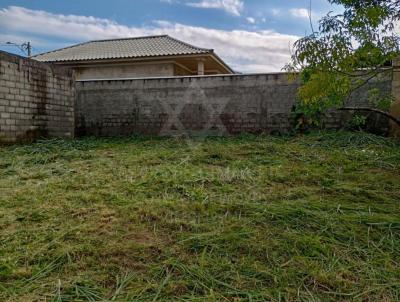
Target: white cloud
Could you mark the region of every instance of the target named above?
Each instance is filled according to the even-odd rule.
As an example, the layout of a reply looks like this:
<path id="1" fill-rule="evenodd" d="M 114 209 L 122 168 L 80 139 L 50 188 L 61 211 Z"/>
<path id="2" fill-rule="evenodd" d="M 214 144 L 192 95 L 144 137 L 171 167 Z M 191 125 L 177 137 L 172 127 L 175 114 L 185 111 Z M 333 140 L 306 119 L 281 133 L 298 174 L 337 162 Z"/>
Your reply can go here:
<path id="1" fill-rule="evenodd" d="M 165 3 L 171 4 L 180 3 L 178 0 L 160 0 L 160 2 Z"/>
<path id="2" fill-rule="evenodd" d="M 278 9 L 272 9 L 271 11 L 272 15 L 277 16 L 280 14 L 280 10 Z"/>
<path id="3" fill-rule="evenodd" d="M 85 16 L 52 14 L 52 13 L 12 6 L 0 10 L 0 28 L 16 36 L 23 36 L 23 42 L 28 35 L 31 40 L 37 37 L 43 40 L 53 37 L 59 40 L 68 40 L 74 43 L 88 40 L 149 35 L 167 34 L 200 47 L 215 49 L 216 53 L 220 56 L 237 71 L 246 72 L 264 72 L 279 71 L 290 60 L 289 47 L 298 37 L 269 31 L 223 30 L 192 26 L 164 21 L 154 21 L 152 26 L 132 27 L 121 25 L 111 20 Z M 54 43 L 53 48 L 60 47 Z"/>
<path id="4" fill-rule="evenodd" d="M 162 21 L 157 23 L 163 28 L 164 32 L 168 33 L 181 39 L 202 47 L 212 48 L 235 69 L 243 72 L 280 71 L 284 64 L 288 62 L 290 58 L 289 47 L 299 37 L 281 34 L 271 31 L 261 31 L 253 32 L 242 30 L 237 30 L 229 31 L 190 26 Z"/>
<path id="5" fill-rule="evenodd" d="M 221 9 L 231 14 L 236 16 L 240 16 L 244 6 L 243 0 L 202 0 L 198 2 L 194 2 L 186 3 L 186 5 L 199 8 Z"/>
<path id="6" fill-rule="evenodd" d="M 299 18 L 309 18 L 309 10 L 305 8 L 294 8 L 289 10 L 292 16 Z"/>
<path id="7" fill-rule="evenodd" d="M 256 23 L 256 22 L 255 18 L 251 17 L 248 17 L 246 18 L 247 22 L 252 24 Z"/>

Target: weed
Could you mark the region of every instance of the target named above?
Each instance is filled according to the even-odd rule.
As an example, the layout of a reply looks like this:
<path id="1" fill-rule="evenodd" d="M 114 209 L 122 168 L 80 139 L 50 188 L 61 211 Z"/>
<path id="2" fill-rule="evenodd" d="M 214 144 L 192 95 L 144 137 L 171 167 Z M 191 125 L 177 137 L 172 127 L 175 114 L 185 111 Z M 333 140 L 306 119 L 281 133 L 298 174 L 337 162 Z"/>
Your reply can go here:
<path id="1" fill-rule="evenodd" d="M 285 301 L 400 301 L 400 144 L 392 140 L 358 132 L 316 132 L 303 136 L 284 137 L 243 135 L 237 137 L 197 139 L 194 148 L 175 138 L 93 138 L 41 141 L 30 145 L 2 147 L 0 151 L 0 301 L 7 301 Z"/>

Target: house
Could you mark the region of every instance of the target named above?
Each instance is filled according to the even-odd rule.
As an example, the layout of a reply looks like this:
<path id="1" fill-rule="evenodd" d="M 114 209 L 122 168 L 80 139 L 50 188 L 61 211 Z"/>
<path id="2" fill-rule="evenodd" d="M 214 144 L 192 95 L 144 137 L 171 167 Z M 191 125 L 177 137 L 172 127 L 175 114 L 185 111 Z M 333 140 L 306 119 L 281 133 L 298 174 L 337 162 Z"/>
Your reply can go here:
<path id="1" fill-rule="evenodd" d="M 195 75 L 233 74 L 234 72 L 222 59 L 218 57 L 212 49 L 206 49 L 197 47 L 166 35 L 144 37 L 97 40 L 83 43 L 33 56 L 32 59 L 69 67 L 75 69 L 75 75 L 77 80 L 94 79 L 109 79 L 151 77 L 165 77 Z"/>

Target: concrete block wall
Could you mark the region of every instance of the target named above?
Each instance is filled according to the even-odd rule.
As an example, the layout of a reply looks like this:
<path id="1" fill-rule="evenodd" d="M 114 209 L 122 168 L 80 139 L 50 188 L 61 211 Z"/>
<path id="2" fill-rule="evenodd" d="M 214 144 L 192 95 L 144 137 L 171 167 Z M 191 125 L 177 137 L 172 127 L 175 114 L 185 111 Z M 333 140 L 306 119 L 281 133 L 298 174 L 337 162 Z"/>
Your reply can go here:
<path id="1" fill-rule="evenodd" d="M 242 133 L 282 133 L 290 131 L 292 127 L 292 113 L 299 85 L 298 81 L 289 81 L 286 73 L 275 73 L 271 74 L 202 76 L 115 80 L 102 80 L 78 81 L 76 85 L 77 92 L 76 105 L 76 135 L 102 135 L 106 136 L 140 134 L 149 135 L 226 135 Z M 353 95 L 352 104 L 364 105 L 368 97 L 368 90 L 377 86 L 383 90 L 391 92 L 391 76 L 381 81 L 367 85 Z M 325 122 L 327 128 L 339 128 L 346 124 L 352 116 L 352 112 L 334 111 L 329 112 Z M 372 129 L 375 124 L 379 129 L 388 128 L 388 121 L 373 115 L 368 121 Z"/>
<path id="2" fill-rule="evenodd" d="M 43 63 L 4 52 L 0 51 L 0 143 L 6 143 L 22 141 L 29 141 L 41 137 L 58 137 L 65 138 L 74 136 L 74 111 L 75 85 L 72 71 L 61 67 Z"/>
<path id="3" fill-rule="evenodd" d="M 291 128 L 291 113 L 295 98 L 298 82 L 289 82 L 286 74 L 281 73 L 274 74 L 178 77 L 145 79 L 92 81 L 77 81 L 76 123 L 78 135 L 128 135 L 133 134 L 156 135 L 218 135 L 235 134 L 243 132 L 257 133 L 286 132 Z"/>
<path id="4" fill-rule="evenodd" d="M 382 96 L 390 96 L 392 91 L 392 73 L 390 69 L 389 69 L 368 82 L 359 89 L 353 92 L 349 102 L 348 106 L 353 107 L 374 107 L 374 105 L 370 103 L 370 96 L 371 90 L 377 88 L 380 92 Z M 348 112 L 346 113 L 342 111 L 342 120 L 347 121 L 351 120 L 355 112 L 358 115 L 363 115 L 366 119 L 366 123 L 362 128 L 368 132 L 384 135 L 390 133 L 390 122 L 385 116 L 371 112 L 366 111 Z"/>

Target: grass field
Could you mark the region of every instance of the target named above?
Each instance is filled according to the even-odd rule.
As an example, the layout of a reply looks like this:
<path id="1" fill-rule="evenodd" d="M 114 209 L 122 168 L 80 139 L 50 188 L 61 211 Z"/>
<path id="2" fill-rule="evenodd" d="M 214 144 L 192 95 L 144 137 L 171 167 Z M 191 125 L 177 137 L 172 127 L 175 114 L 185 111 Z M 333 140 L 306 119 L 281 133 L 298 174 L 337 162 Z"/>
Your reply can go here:
<path id="1" fill-rule="evenodd" d="M 94 139 L 41 141 L 30 145 L 2 147 L 0 151 L 0 301 L 343 301 L 400 301 L 400 144 L 387 139 L 361 133 L 327 132 L 294 137 L 261 137 L 213 138 L 188 142 L 183 139 Z"/>

